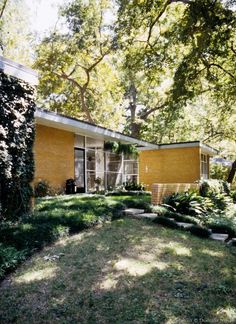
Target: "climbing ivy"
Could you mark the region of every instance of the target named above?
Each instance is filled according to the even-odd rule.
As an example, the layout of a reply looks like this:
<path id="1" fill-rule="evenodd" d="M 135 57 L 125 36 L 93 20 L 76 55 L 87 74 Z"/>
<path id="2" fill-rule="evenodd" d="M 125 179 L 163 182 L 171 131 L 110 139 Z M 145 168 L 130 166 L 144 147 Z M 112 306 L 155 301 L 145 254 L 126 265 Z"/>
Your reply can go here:
<path id="1" fill-rule="evenodd" d="M 22 214 L 28 211 L 30 206 L 30 199 L 32 195 L 32 189 L 30 184 L 33 179 L 34 171 L 33 146 L 35 129 L 34 128 L 35 94 L 35 89 L 24 81 L 11 77 L 0 71 L 0 209 L 0 219 L 14 220 L 19 218 Z"/>

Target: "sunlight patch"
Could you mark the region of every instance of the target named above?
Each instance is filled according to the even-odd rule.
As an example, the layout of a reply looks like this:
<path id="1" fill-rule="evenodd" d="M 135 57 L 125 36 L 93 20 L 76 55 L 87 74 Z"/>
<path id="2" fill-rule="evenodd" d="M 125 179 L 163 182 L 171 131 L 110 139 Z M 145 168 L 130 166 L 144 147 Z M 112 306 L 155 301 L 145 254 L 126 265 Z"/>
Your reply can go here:
<path id="1" fill-rule="evenodd" d="M 152 269 L 157 268 L 160 270 L 166 269 L 168 266 L 166 263 L 162 262 L 144 262 L 138 259 L 124 258 L 114 264 L 115 269 L 119 271 L 125 271 L 129 273 L 130 275 L 135 276 L 142 276 L 146 274 L 152 270 Z"/>
<path id="2" fill-rule="evenodd" d="M 203 249 L 201 252 L 210 256 L 224 257 L 224 256 L 223 252 L 208 250 L 210 249 Z"/>
<path id="3" fill-rule="evenodd" d="M 117 270 L 121 271 L 122 270 L 128 272 L 130 275 L 135 276 L 140 276 L 144 275 L 149 272 L 150 272 L 153 267 L 151 264 L 147 264 L 138 260 L 134 259 L 129 259 L 125 258 L 117 262 L 116 263 L 114 266 L 116 269 Z"/>
<path id="4" fill-rule="evenodd" d="M 221 317 L 223 316 L 223 319 L 228 321 L 228 322 L 232 323 L 236 321 L 236 308 L 232 307 L 229 307 L 229 306 L 225 308 L 221 308 L 217 310 L 216 314 Z"/>
<path id="5" fill-rule="evenodd" d="M 167 250 L 170 249 L 170 251 L 172 251 L 175 255 L 184 256 L 191 256 L 191 250 L 188 248 L 180 244 L 175 242 L 172 242 L 168 245 Z"/>
<path id="6" fill-rule="evenodd" d="M 19 283 L 25 283 L 35 281 L 40 281 L 45 279 L 49 279 L 53 278 L 56 274 L 57 267 L 49 267 L 51 268 L 47 268 L 40 270 L 30 271 L 22 275 L 15 279 L 16 282 Z"/>
<path id="7" fill-rule="evenodd" d="M 102 283 L 101 283 L 99 288 L 102 289 L 107 290 L 115 288 L 117 284 L 118 280 L 110 278 L 105 279 Z"/>

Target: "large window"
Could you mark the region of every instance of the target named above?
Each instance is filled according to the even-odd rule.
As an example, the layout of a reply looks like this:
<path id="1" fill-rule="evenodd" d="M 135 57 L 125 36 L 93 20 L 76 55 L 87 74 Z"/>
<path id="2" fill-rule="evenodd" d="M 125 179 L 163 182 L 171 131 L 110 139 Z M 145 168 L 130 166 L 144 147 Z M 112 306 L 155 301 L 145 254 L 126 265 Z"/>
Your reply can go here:
<path id="1" fill-rule="evenodd" d="M 91 138 L 75 134 L 75 177 L 77 186 L 80 188 L 86 187 L 86 191 L 95 191 L 99 185 L 99 189 L 114 189 L 129 181 L 138 182 L 138 163 L 136 159 L 130 159 L 130 157 L 110 152 L 104 151 L 104 141 L 98 138 Z"/>
<path id="2" fill-rule="evenodd" d="M 122 162 L 122 155 L 115 154 L 110 152 L 106 152 L 105 154 L 106 164 L 105 162 L 106 168 L 105 170 L 106 176 L 105 180 L 106 184 L 106 188 L 111 189 L 113 189 L 117 187 L 117 186 L 121 186 L 122 184 L 123 179 L 122 178 L 123 167 Z"/>
<path id="3" fill-rule="evenodd" d="M 101 183 L 99 187 L 102 189 L 104 186 L 104 154 L 103 149 L 99 148 L 94 148 L 96 149 L 87 149 L 86 151 L 87 171 L 87 185 L 88 191 L 93 191 L 95 190 L 97 185 L 96 181 L 99 177 L 101 181 Z"/>
<path id="4" fill-rule="evenodd" d="M 133 182 L 138 183 L 138 161 L 134 159 L 132 159 L 132 160 L 127 157 L 125 157 L 124 164 L 124 182 Z"/>
<path id="5" fill-rule="evenodd" d="M 208 179 L 209 174 L 208 165 L 208 156 L 204 154 L 201 154 L 201 178 L 206 179 Z"/>

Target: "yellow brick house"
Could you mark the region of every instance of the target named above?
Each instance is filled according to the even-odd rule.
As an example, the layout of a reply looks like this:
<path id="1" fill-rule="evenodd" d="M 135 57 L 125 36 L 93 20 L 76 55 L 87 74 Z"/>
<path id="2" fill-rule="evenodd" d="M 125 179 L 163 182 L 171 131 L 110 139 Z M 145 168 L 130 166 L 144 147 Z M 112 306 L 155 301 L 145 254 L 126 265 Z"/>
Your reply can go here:
<path id="1" fill-rule="evenodd" d="M 101 178 L 103 188 L 113 188 L 119 186 L 128 181 L 143 182 L 150 191 L 152 183 L 192 183 L 209 176 L 209 158 L 218 152 L 209 146 L 198 141 L 191 142 L 164 144 L 155 144 L 140 140 L 119 132 L 73 118 L 42 109 L 37 109 L 35 113 L 36 134 L 34 147 L 35 173 L 34 183 L 43 180 L 48 181 L 51 186 L 57 188 L 64 188 L 67 179 L 75 179 L 78 192 L 85 192 L 94 191 L 96 184 L 96 179 Z M 0 57 L 0 68 L 6 73 L 35 85 L 37 85 L 37 73 L 30 69 L 10 60 Z M 128 157 L 123 154 L 118 155 L 106 150 L 104 144 L 109 141 L 116 141 L 125 144 L 136 145 L 140 153 L 137 159 Z"/>

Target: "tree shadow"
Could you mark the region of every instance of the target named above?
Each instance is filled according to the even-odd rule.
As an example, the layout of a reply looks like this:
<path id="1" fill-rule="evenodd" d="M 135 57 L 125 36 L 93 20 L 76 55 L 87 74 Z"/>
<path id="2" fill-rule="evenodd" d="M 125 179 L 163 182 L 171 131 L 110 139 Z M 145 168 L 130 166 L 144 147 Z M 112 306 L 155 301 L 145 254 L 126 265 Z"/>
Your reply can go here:
<path id="1" fill-rule="evenodd" d="M 22 266 L 12 278 L 11 284 L 4 284 L 0 298 L 0 323 L 7 323 L 55 323 L 166 323 L 171 320 L 175 323 L 204 323 L 230 321 L 224 310 L 236 308 L 236 304 L 234 299 L 233 258 L 225 247 L 210 241 L 206 241 L 193 237 L 188 234 L 167 229 L 144 222 L 130 219 L 124 219 L 78 234 L 47 248 Z M 46 255 L 58 255 L 63 252 L 63 256 L 55 261 L 46 261 L 42 258 Z"/>

